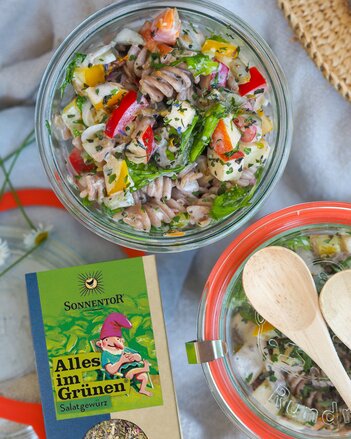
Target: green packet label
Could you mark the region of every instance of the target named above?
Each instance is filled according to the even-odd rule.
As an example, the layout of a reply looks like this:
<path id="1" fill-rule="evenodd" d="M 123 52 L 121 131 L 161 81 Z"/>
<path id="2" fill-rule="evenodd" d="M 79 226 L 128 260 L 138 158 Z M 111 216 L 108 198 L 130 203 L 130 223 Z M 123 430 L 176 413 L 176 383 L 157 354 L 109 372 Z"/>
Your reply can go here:
<path id="1" fill-rule="evenodd" d="M 52 394 L 57 420 L 67 419 L 162 405 L 163 401 L 156 350 L 143 262 L 141 258 L 114 261 L 37 273 L 37 280 L 52 387 Z"/>

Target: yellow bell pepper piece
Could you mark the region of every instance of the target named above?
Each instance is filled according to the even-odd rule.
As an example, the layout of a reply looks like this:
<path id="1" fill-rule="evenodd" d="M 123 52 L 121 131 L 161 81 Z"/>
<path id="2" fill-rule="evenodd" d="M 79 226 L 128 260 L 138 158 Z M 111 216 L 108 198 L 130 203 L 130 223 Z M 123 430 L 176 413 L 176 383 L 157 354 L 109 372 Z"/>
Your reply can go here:
<path id="1" fill-rule="evenodd" d="M 185 232 L 177 231 L 170 231 L 172 232 L 165 233 L 164 236 L 169 237 L 181 237 L 185 235 Z"/>
<path id="2" fill-rule="evenodd" d="M 108 83 L 101 84 L 96 87 L 90 87 L 85 90 L 85 93 L 97 111 L 104 109 L 109 109 L 118 104 L 122 98 L 127 92 L 127 90 L 119 88 L 113 83 L 106 82 Z"/>
<path id="3" fill-rule="evenodd" d="M 114 156 L 110 156 L 107 161 L 103 168 L 104 172 L 105 182 L 107 192 L 109 196 L 121 191 L 125 189 L 130 185 L 130 181 L 129 176 L 127 164 L 125 160 L 116 159 Z"/>
<path id="4" fill-rule="evenodd" d="M 201 49 L 201 52 L 209 56 L 213 56 L 220 61 L 227 61 L 228 63 L 228 58 L 236 58 L 238 54 L 237 46 L 233 45 L 229 43 L 217 41 L 215 40 L 207 39 L 204 43 Z"/>
<path id="5" fill-rule="evenodd" d="M 62 111 L 61 115 L 63 120 L 65 124 L 70 130 L 73 136 L 77 138 L 85 128 L 82 120 L 82 116 L 79 108 L 77 104 L 76 98 L 74 98 Z"/>
<path id="6" fill-rule="evenodd" d="M 322 257 L 332 256 L 336 254 L 341 252 L 341 244 L 339 236 L 335 236 L 331 238 L 329 235 L 310 235 L 310 241 L 311 245 L 315 254 Z"/>
<path id="7" fill-rule="evenodd" d="M 120 172 L 119 176 L 116 180 L 113 188 L 109 195 L 117 192 L 121 191 L 127 187 L 128 181 L 128 175 L 129 177 L 127 164 L 125 160 L 123 160 L 120 168 Z"/>
<path id="8" fill-rule="evenodd" d="M 111 96 L 111 97 L 107 102 L 106 106 L 110 108 L 114 106 L 120 102 L 122 98 L 127 92 L 126 90 L 122 89 L 115 94 Z"/>
<path id="9" fill-rule="evenodd" d="M 263 325 L 258 326 L 257 325 L 253 331 L 253 335 L 257 337 L 259 333 L 260 334 L 261 334 L 269 332 L 275 329 L 269 322 L 265 321 L 263 324 Z"/>
<path id="10" fill-rule="evenodd" d="M 273 124 L 271 120 L 268 116 L 266 116 L 262 109 L 261 109 L 257 111 L 257 113 L 261 119 L 262 123 L 262 135 L 264 135 L 273 130 Z"/>
<path id="11" fill-rule="evenodd" d="M 98 65 L 94 65 L 89 67 L 79 67 L 75 69 L 74 74 L 75 75 L 82 80 L 83 83 L 89 86 L 94 86 L 98 84 L 103 83 L 105 80 L 105 70 L 103 65 L 99 64 Z"/>

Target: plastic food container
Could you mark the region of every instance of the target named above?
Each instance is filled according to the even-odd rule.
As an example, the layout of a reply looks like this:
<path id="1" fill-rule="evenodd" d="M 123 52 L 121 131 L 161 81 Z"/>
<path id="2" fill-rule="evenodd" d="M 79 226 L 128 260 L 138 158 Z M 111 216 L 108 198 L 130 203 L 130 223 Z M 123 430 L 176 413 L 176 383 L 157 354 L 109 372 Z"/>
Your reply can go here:
<path id="1" fill-rule="evenodd" d="M 250 219 L 267 197 L 283 172 L 289 153 L 292 131 L 291 112 L 285 77 L 275 57 L 268 46 L 257 33 L 239 18 L 227 10 L 215 4 L 197 0 L 190 2 L 179 0 L 146 2 L 140 1 L 123 1 L 101 10 L 84 21 L 66 38 L 55 53 L 46 70 L 39 90 L 36 113 L 36 133 L 41 155 L 47 174 L 56 193 L 67 209 L 84 225 L 92 231 L 108 240 L 127 247 L 155 252 L 163 252 L 180 251 L 200 247 L 215 241 L 227 235 L 241 226 Z M 230 30 L 235 36 L 245 57 L 258 67 L 267 80 L 271 104 L 271 112 L 274 128 L 268 141 L 272 147 L 272 151 L 268 159 L 263 176 L 250 205 L 224 219 L 204 228 L 196 228 L 188 231 L 182 236 L 165 236 L 159 232 L 144 233 L 135 231 L 126 225 L 117 223 L 98 208 L 84 206 L 72 181 L 72 177 L 67 169 L 66 163 L 70 147 L 69 142 L 61 142 L 48 134 L 47 125 L 60 110 L 61 101 L 59 88 L 62 82 L 67 66 L 74 52 L 86 52 L 101 41 L 110 41 L 117 31 L 125 27 L 139 28 L 145 20 L 155 16 L 164 7 L 177 7 L 181 18 L 208 27 L 218 34 L 224 34 Z"/>
<path id="2" fill-rule="evenodd" d="M 236 238 L 221 256 L 210 274 L 202 296 L 198 320 L 198 341 L 187 343 L 189 363 L 201 362 L 209 386 L 217 402 L 229 418 L 251 438 L 274 439 L 297 438 L 301 439 L 318 438 L 351 438 L 351 420 L 349 411 L 324 374 L 310 363 L 302 351 L 282 334 L 277 332 L 255 312 L 247 300 L 241 284 L 242 271 L 246 260 L 257 250 L 268 245 L 282 245 L 292 249 L 303 256 L 311 271 L 319 291 L 328 278 L 338 271 L 350 268 L 350 249 L 341 243 L 351 240 L 351 203 L 314 202 L 290 207 L 271 214 L 254 223 Z M 333 341 L 340 358 L 350 374 L 351 352 L 334 335 Z"/>

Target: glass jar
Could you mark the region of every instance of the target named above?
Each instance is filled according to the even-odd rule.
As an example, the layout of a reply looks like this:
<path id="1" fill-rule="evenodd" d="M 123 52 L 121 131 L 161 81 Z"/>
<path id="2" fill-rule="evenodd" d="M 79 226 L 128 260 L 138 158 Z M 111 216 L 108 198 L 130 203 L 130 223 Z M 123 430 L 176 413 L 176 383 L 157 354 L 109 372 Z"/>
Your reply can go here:
<path id="1" fill-rule="evenodd" d="M 285 338 L 285 345 L 280 344 L 285 334 L 279 334 L 255 312 L 247 300 L 241 285 L 242 271 L 246 261 L 258 249 L 271 245 L 282 245 L 292 249 L 301 255 L 308 264 L 319 292 L 328 278 L 338 271 L 351 268 L 350 252 L 343 247 L 342 242 L 351 240 L 351 204 L 334 202 L 313 202 L 290 207 L 271 214 L 254 223 L 236 238 L 220 257 L 209 276 L 202 296 L 198 320 L 198 341 L 194 344 L 200 346 L 197 361 L 201 363 L 204 356 L 203 368 L 206 379 L 217 402 L 229 418 L 251 438 L 272 439 L 294 438 L 305 439 L 322 439 L 351 438 L 351 422 L 350 411 L 345 408 L 325 375 L 309 364 L 302 350 Z M 332 339 L 340 357 L 349 373 L 351 368 L 348 364 L 351 353 L 334 334 Z M 285 382 L 279 380 L 283 375 Z M 295 381 L 299 376 L 302 381 Z M 265 377 L 263 382 L 260 377 Z"/>
<path id="2" fill-rule="evenodd" d="M 155 252 L 181 251 L 200 247 L 222 238 L 240 227 L 250 219 L 266 199 L 283 172 L 289 154 L 292 131 L 292 118 L 286 80 L 279 64 L 268 46 L 257 33 L 238 17 L 218 5 L 204 1 L 196 0 L 190 3 L 184 0 L 156 1 L 129 0 L 119 2 L 99 11 L 85 20 L 68 36 L 56 51 L 45 72 L 39 89 L 36 112 L 36 135 L 44 167 L 55 192 L 71 214 L 90 230 L 108 240 L 126 247 Z M 125 224 L 118 223 L 96 207 L 88 207 L 83 204 L 66 164 L 70 146 L 68 142 L 59 141 L 48 132 L 47 125 L 63 107 L 60 96 L 60 87 L 68 64 L 75 52 L 86 52 L 101 41 L 110 41 L 122 27 L 139 28 L 145 20 L 154 16 L 165 7 L 177 7 L 182 18 L 194 23 L 211 28 L 218 34 L 232 33 L 241 48 L 241 53 L 262 71 L 268 85 L 271 115 L 274 127 L 268 139 L 272 149 L 264 170 L 263 176 L 249 205 L 219 221 L 202 228 L 198 227 L 187 231 L 183 236 L 170 236 L 157 232 L 143 233 L 132 229 Z"/>

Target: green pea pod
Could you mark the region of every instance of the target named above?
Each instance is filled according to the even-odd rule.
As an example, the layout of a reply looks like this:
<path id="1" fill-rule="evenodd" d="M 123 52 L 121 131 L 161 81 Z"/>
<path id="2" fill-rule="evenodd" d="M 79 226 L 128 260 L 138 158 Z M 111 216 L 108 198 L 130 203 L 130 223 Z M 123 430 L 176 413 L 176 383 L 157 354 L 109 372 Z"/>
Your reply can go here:
<path id="1" fill-rule="evenodd" d="M 103 323 L 105 318 L 103 315 L 97 315 L 99 316 L 94 317 L 92 321 L 92 323 Z"/>
<path id="2" fill-rule="evenodd" d="M 61 344 L 61 345 L 65 343 L 66 341 L 66 337 L 64 335 L 56 333 L 49 333 L 48 336 L 49 339 L 56 342 Z"/>
<path id="3" fill-rule="evenodd" d="M 78 339 L 77 335 L 73 334 L 71 334 L 68 341 L 66 347 L 66 351 L 70 353 L 75 346 L 78 340 Z"/>
<path id="4" fill-rule="evenodd" d="M 79 337 L 85 337 L 87 336 L 87 332 L 80 327 L 81 326 L 75 325 L 73 326 L 72 326 L 68 332 L 70 333 L 68 334 L 74 334 L 78 336 Z"/>
<path id="5" fill-rule="evenodd" d="M 47 338 L 46 342 L 48 350 L 49 351 L 52 353 L 53 351 L 60 350 L 62 347 L 61 343 L 54 340 L 48 339 Z"/>
<path id="6" fill-rule="evenodd" d="M 129 332 L 130 338 L 133 338 L 136 333 L 140 327 L 143 319 L 142 316 L 136 315 L 138 316 L 133 316 L 130 320 L 132 324 L 132 327 Z"/>
<path id="7" fill-rule="evenodd" d="M 47 317 L 46 319 L 45 317 L 45 325 L 53 327 L 56 327 L 58 322 L 57 321 L 55 318 L 51 317 Z"/>
<path id="8" fill-rule="evenodd" d="M 143 331 L 146 331 L 147 329 L 151 329 L 151 318 L 149 317 L 145 317 L 143 321 L 142 326 Z"/>
<path id="9" fill-rule="evenodd" d="M 216 116 L 212 115 L 206 118 L 204 122 L 203 130 L 196 136 L 194 143 L 191 149 L 189 158 L 190 162 L 194 162 L 208 145 L 210 143 L 212 135 L 218 123 L 219 119 Z"/>
<path id="10" fill-rule="evenodd" d="M 87 353 L 91 351 L 91 346 L 88 340 L 84 339 L 81 339 L 78 343 L 77 347 L 78 349 L 78 353 Z"/>
<path id="11" fill-rule="evenodd" d="M 147 299 L 145 298 L 140 298 L 138 301 L 138 310 L 143 313 L 144 312 L 146 312 L 149 308 L 149 304 Z"/>
<path id="12" fill-rule="evenodd" d="M 84 320 L 81 319 L 77 325 L 79 328 L 80 326 L 82 330 L 86 330 L 88 327 L 90 323 L 90 319 Z"/>
<path id="13" fill-rule="evenodd" d="M 197 115 L 196 115 L 193 120 L 190 126 L 186 129 L 182 135 L 181 140 L 179 147 L 179 151 L 180 150 L 183 157 L 183 163 L 187 163 L 189 159 L 189 153 L 192 145 L 192 141 L 194 137 L 194 131 L 196 131 L 195 128 L 199 120 L 199 116 Z"/>

